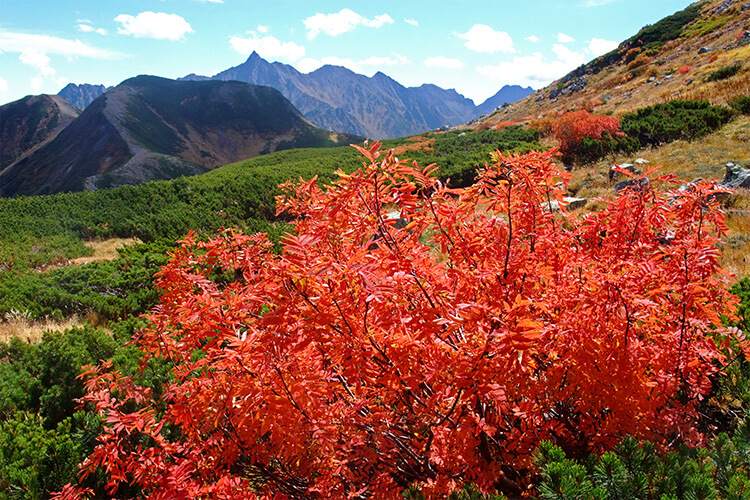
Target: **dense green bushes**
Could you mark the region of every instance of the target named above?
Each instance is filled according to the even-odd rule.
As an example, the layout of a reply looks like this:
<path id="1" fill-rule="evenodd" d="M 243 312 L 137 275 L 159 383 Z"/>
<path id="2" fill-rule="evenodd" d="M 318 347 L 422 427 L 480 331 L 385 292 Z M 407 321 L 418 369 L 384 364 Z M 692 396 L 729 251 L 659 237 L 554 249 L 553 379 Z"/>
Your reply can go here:
<path id="1" fill-rule="evenodd" d="M 10 271 L 0 272 L 0 316 L 12 310 L 25 312 L 32 318 L 61 318 L 76 315 L 83 317 L 93 314 L 98 320 L 111 321 L 141 314 L 149 310 L 158 301 L 158 293 L 152 289 L 152 277 L 167 260 L 167 253 L 175 244 L 169 240 L 161 240 L 150 244 L 132 245 L 120 251 L 121 257 L 111 261 L 92 262 L 88 264 L 55 268 L 43 273 L 32 271 Z"/>
<path id="2" fill-rule="evenodd" d="M 76 413 L 77 399 L 83 396 L 83 381 L 78 378 L 82 366 L 113 358 L 118 344 L 108 335 L 102 331 L 88 327 L 72 329 L 66 332 L 46 333 L 39 345 L 29 344 L 14 338 L 9 344 L 0 344 L 0 499 L 22 498 L 29 499 L 48 498 L 50 492 L 76 477 L 77 465 L 92 449 L 94 436 L 99 432 L 98 421 L 82 412 Z"/>
<path id="3" fill-rule="evenodd" d="M 649 48 L 680 37 L 686 27 L 700 16 L 702 6 L 698 2 L 683 10 L 662 19 L 655 24 L 644 27 L 635 35 L 626 41 L 630 46 Z"/>
<path id="4" fill-rule="evenodd" d="M 536 130 L 524 128 L 518 125 L 514 125 L 498 130 L 488 130 L 473 132 L 452 131 L 434 135 L 434 142 L 432 146 L 432 151 L 406 151 L 402 156 L 415 160 L 421 165 L 436 163 L 439 167 L 439 176 L 444 180 L 450 179 L 453 187 L 465 186 L 474 182 L 477 168 L 482 167 L 489 161 L 488 152 L 498 150 L 505 152 L 527 152 L 533 149 L 540 149 L 539 139 L 541 134 Z M 384 141 L 384 147 L 393 147 L 402 141 Z"/>
<path id="5" fill-rule="evenodd" d="M 717 129 L 729 121 L 733 114 L 732 110 L 719 106 L 712 106 L 706 101 L 681 101 L 677 100 L 642 108 L 633 113 L 626 114 L 620 122 L 621 130 L 631 137 L 636 138 L 642 147 L 670 142 L 681 139 L 690 141 L 703 136 Z"/>
<path id="6" fill-rule="evenodd" d="M 604 134 L 601 139 L 597 139 L 588 137 L 584 137 L 571 153 L 573 161 L 584 163 L 588 163 L 596 161 L 610 154 L 623 153 L 630 154 L 640 149 L 639 144 L 637 140 L 626 135 L 622 136 L 614 136 L 610 134 Z"/>
<path id="7" fill-rule="evenodd" d="M 709 82 L 722 80 L 730 78 L 738 73 L 742 66 L 738 64 L 732 64 L 734 65 L 727 66 L 714 71 L 706 77 L 706 81 Z"/>
<path id="8" fill-rule="evenodd" d="M 653 444 L 647 442 L 640 445 L 634 438 L 627 438 L 614 450 L 597 457 L 591 456 L 582 461 L 567 458 L 565 454 L 559 447 L 545 441 L 536 452 L 537 463 L 540 468 L 541 483 L 538 488 L 539 497 L 544 500 L 581 499 L 621 500 L 632 499 L 750 499 L 750 479 L 747 474 L 750 463 L 750 445 L 747 426 L 743 426 L 731 440 L 725 433 L 719 435 L 705 448 L 690 448 L 684 445 L 663 455 L 659 454 Z"/>
<path id="9" fill-rule="evenodd" d="M 744 115 L 750 114 L 750 96 L 742 96 L 730 102 L 729 105 L 738 112 Z"/>

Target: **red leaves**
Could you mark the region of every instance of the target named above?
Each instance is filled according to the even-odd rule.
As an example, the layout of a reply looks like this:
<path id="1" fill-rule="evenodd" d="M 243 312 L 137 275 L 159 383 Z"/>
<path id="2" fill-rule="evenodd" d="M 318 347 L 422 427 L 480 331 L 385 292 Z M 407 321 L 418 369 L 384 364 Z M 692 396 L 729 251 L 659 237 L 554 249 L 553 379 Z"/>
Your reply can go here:
<path id="1" fill-rule="evenodd" d="M 721 215 L 711 206 L 712 187 L 703 183 L 681 193 L 627 192 L 599 213 L 576 219 L 543 210 L 543 204 L 562 199 L 567 175 L 551 162 L 551 153 L 505 156 L 497 154 L 472 188 L 448 190 L 426 169 L 380 154 L 377 143 L 361 151 L 368 163 L 324 190 L 312 183 L 288 184 L 280 205 L 298 216 L 295 234 L 284 238 L 282 255 L 272 255 L 267 239 L 224 232 L 205 244 L 189 239 L 159 275 L 164 298 L 138 342 L 146 356 L 163 356 L 173 363 L 172 380 L 163 396 L 151 394 L 104 366 L 88 383 L 89 398 L 106 417 L 107 430 L 84 470 L 103 466 L 113 485 L 130 480 L 152 498 L 173 497 L 261 498 L 345 498 L 367 493 L 378 498 L 397 498 L 407 485 L 417 483 L 430 497 L 441 497 L 468 480 L 484 488 L 527 480 L 531 453 L 540 439 L 552 439 L 579 453 L 605 449 L 627 434 L 656 440 L 675 433 L 696 438 L 694 400 L 708 393 L 709 379 L 730 350 L 718 316 L 732 308 L 726 276 L 718 267 L 714 233 L 723 229 Z M 409 224 L 399 228 L 386 213 L 396 210 Z"/>
<path id="2" fill-rule="evenodd" d="M 555 136 L 561 143 L 560 149 L 565 154 L 570 151 L 580 143 L 584 137 L 601 140 L 604 134 L 608 134 L 613 137 L 624 134 L 619 129 L 619 120 L 615 117 L 607 115 L 592 115 L 588 110 L 579 110 L 577 111 L 570 111 L 559 117 L 553 123 L 552 128 Z"/>

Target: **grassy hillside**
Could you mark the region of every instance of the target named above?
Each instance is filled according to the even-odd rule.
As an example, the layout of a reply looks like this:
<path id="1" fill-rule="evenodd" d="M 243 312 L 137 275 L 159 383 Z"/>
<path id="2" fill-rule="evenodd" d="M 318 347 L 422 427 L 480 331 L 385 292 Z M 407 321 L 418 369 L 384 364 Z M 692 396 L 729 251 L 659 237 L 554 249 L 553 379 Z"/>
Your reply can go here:
<path id="1" fill-rule="evenodd" d="M 592 109 L 599 114 L 610 113 L 619 116 L 643 107 L 677 99 L 699 100 L 706 99 L 712 104 L 723 104 L 747 94 L 750 83 L 750 67 L 747 63 L 750 58 L 750 36 L 745 36 L 750 23 L 750 10 L 742 8 L 739 2 L 728 2 L 721 0 L 704 0 L 653 24 L 621 43 L 618 48 L 607 54 L 593 60 L 526 98 L 507 106 L 474 125 L 486 127 L 509 120 L 527 122 L 540 118 L 549 118 L 574 109 Z"/>

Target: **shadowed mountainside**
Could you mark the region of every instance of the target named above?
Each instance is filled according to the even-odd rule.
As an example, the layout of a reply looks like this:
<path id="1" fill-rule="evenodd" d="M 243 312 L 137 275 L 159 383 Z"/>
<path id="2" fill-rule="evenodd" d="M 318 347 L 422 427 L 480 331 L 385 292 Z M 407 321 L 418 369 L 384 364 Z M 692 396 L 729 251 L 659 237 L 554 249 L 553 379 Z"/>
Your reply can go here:
<path id="1" fill-rule="evenodd" d="M 79 111 L 58 96 L 48 95 L 36 95 L 26 97 L 0 107 L 0 172 L 37 148 L 53 138 L 79 115 Z"/>
<path id="2" fill-rule="evenodd" d="M 201 82 L 177 81 L 148 76 L 139 76 L 126 81 L 99 97 L 52 141 L 0 173 L 0 195 L 5 196 L 41 194 L 116 186 L 202 173 L 215 167 L 268 152 L 299 147 L 321 147 L 346 144 L 359 138 L 340 136 L 314 127 L 275 89 L 238 82 L 205 81 Z"/>

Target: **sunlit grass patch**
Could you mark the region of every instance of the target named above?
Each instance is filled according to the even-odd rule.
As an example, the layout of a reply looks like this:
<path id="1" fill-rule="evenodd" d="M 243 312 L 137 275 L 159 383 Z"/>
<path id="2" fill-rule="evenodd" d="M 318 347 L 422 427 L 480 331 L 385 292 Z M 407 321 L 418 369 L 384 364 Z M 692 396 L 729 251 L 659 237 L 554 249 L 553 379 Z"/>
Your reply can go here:
<path id="1" fill-rule="evenodd" d="M 50 319 L 40 320 L 33 320 L 28 312 L 13 310 L 4 315 L 3 319 L 0 322 L 0 343 L 7 343 L 13 338 L 18 338 L 25 342 L 36 343 L 40 342 L 45 332 L 50 332 L 64 331 L 76 327 L 81 327 L 86 323 L 77 316 L 73 316 L 62 320 L 54 320 Z"/>

